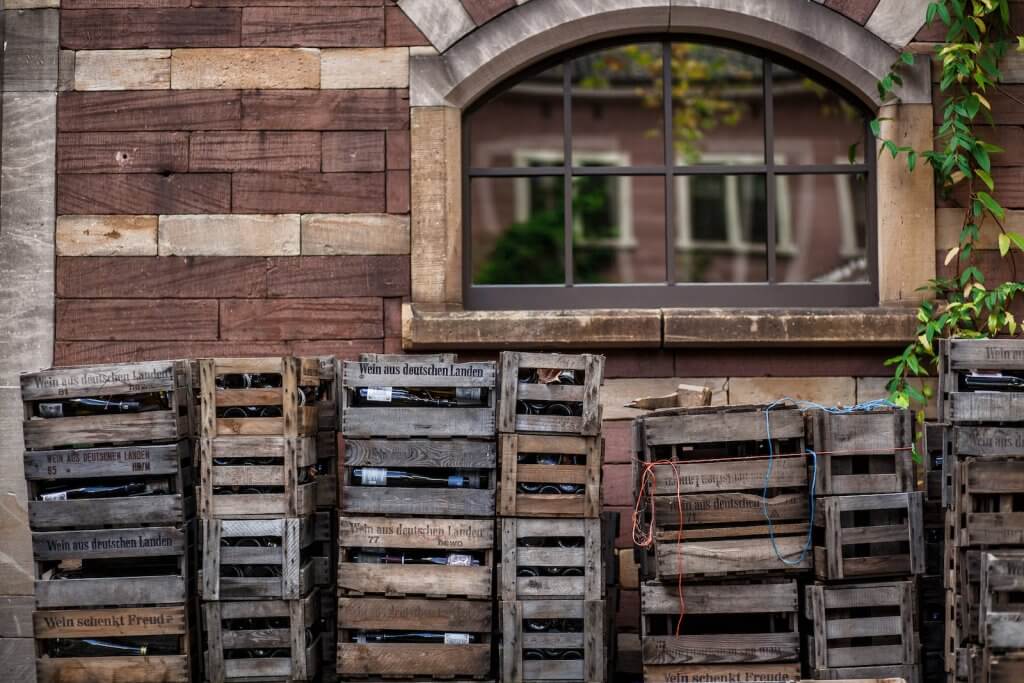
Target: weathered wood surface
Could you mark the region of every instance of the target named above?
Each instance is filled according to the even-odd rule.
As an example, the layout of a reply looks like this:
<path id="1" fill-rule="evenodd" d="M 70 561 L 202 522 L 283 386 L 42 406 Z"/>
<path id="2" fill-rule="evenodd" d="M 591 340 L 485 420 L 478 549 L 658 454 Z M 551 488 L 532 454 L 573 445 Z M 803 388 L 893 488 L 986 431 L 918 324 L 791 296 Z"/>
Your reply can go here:
<path id="1" fill-rule="evenodd" d="M 1024 369 L 1024 348 L 1017 339 L 980 339 L 976 340 L 960 339 L 952 339 L 947 342 L 946 353 L 947 367 L 951 370 L 1001 370 Z"/>
<path id="2" fill-rule="evenodd" d="M 216 91 L 156 91 L 130 92 L 62 93 L 58 99 L 57 114 L 59 128 L 62 133 L 76 131 L 145 131 L 230 130 L 240 128 L 242 115 L 240 92 L 220 90 Z"/>
<path id="3" fill-rule="evenodd" d="M 713 680 L 789 681 L 801 679 L 801 668 L 799 663 L 782 663 L 778 664 L 700 664 L 684 665 L 644 666 L 644 683 L 678 683 L 682 681 Z"/>
<path id="4" fill-rule="evenodd" d="M 949 395 L 949 421 L 956 423 L 963 422 L 1024 422 L 1024 394 L 991 392 L 993 393 L 979 392 L 971 393 L 957 392 Z"/>
<path id="5" fill-rule="evenodd" d="M 954 542 L 960 546 L 993 545 L 1014 545 L 1024 542 L 1024 513 L 1014 511 L 1013 498 L 1024 491 L 1024 459 L 993 459 L 982 457 L 969 457 L 955 464 L 953 475 L 953 510 L 960 515 L 957 525 L 954 529 Z"/>
<path id="6" fill-rule="evenodd" d="M 992 426 L 980 426 L 976 427 L 958 426 L 953 429 L 953 445 L 954 453 L 958 456 L 985 456 L 994 457 L 1019 455 L 1024 452 L 1024 429 Z"/>
<path id="7" fill-rule="evenodd" d="M 527 681 L 561 680 L 603 683 L 608 675 L 606 603 L 602 600 L 522 600 L 501 602 L 502 620 L 501 680 L 518 682 Z M 528 619 L 551 619 L 583 619 L 583 630 L 579 633 L 524 633 L 523 622 Z M 548 649 L 583 649 L 583 660 L 557 660 L 536 661 L 524 659 L 523 650 L 535 648 Z"/>
<path id="8" fill-rule="evenodd" d="M 182 603 L 186 600 L 186 579 L 182 576 L 153 576 L 149 577 L 123 577 L 103 579 L 68 579 L 36 582 L 36 601 L 39 608 L 63 608 L 96 607 L 120 605 L 164 605 Z"/>
<path id="9" fill-rule="evenodd" d="M 169 391 L 177 387 L 184 387 L 188 371 L 184 361 L 161 361 L 156 362 L 85 366 L 72 368 L 58 368 L 21 375 L 22 398 L 26 401 L 67 398 Z"/>
<path id="10" fill-rule="evenodd" d="M 25 476 L 27 480 L 52 480 L 141 475 L 150 476 L 176 474 L 189 453 L 188 441 L 182 441 L 177 444 L 124 446 L 118 447 L 79 449 L 67 449 L 26 452 L 24 458 Z"/>
<path id="11" fill-rule="evenodd" d="M 38 678 L 39 683 L 117 683 L 130 680 L 134 683 L 188 683 L 189 679 L 188 657 L 180 655 L 167 656 L 56 658 L 42 657 L 37 660 Z"/>
<path id="12" fill-rule="evenodd" d="M 603 440 L 599 437 L 583 437 L 554 435 L 502 434 L 500 438 L 501 458 L 501 477 L 498 502 L 499 513 L 504 516 L 533 517 L 580 517 L 595 518 L 600 515 L 602 495 Z M 583 495 L 547 494 L 528 494 L 518 490 L 519 482 L 584 485 Z M 518 456 L 525 453 L 539 453 L 563 456 L 585 456 L 585 462 L 581 465 L 519 465 Z"/>
<path id="13" fill-rule="evenodd" d="M 488 633 L 491 629 L 493 618 L 489 604 L 481 601 L 405 598 L 341 597 L 338 601 L 338 624 L 340 629 L 353 630 L 403 629 L 407 627 L 421 630 L 476 633 Z"/>
<path id="14" fill-rule="evenodd" d="M 819 454 L 816 494 L 821 495 L 845 495 L 906 492 L 914 490 L 916 484 L 911 449 L 915 436 L 912 415 L 908 410 L 887 409 L 861 413 L 839 414 L 817 411 L 808 418 L 813 449 Z"/>
<path id="15" fill-rule="evenodd" d="M 553 520 L 502 519 L 499 524 L 502 540 L 502 559 L 499 580 L 499 595 L 501 600 L 508 601 L 546 598 L 566 600 L 601 600 L 604 596 L 605 578 L 601 539 L 601 519 Z M 522 539 L 573 539 L 582 543 L 582 547 L 530 547 L 520 544 Z M 546 576 L 544 568 L 571 568 L 579 570 L 579 576 Z M 539 570 L 539 576 L 519 576 L 519 569 L 526 567 Z"/>
<path id="16" fill-rule="evenodd" d="M 983 552 L 981 556 L 980 610 L 979 617 L 981 642 L 994 652 L 1003 652 L 1024 649 L 1024 607 L 1017 596 L 1024 591 L 1024 551 L 1005 551 Z"/>
<path id="17" fill-rule="evenodd" d="M 501 396 L 498 429 L 502 433 L 523 432 L 544 432 L 574 434 L 592 436 L 600 433 L 601 408 L 599 394 L 604 375 L 604 356 L 588 354 L 578 355 L 501 352 Z M 534 369 L 565 369 L 583 372 L 583 384 L 579 386 L 544 385 L 519 382 L 519 371 L 523 368 Z M 517 402 L 521 399 L 548 401 L 568 401 L 581 403 L 581 415 L 568 417 L 544 415 L 517 415 Z"/>
<path id="18" fill-rule="evenodd" d="M 34 532 L 32 536 L 34 556 L 38 560 L 53 560 L 128 557 L 145 557 L 183 555 L 186 551 L 186 535 L 184 529 L 172 527 L 150 527 L 146 528 L 110 529 L 95 529 L 78 531 Z"/>
<path id="19" fill-rule="evenodd" d="M 645 443 L 649 446 L 714 443 L 767 440 L 769 429 L 773 439 L 799 439 L 805 436 L 804 418 L 801 412 L 795 409 L 777 408 L 769 411 L 767 422 L 763 407 L 738 406 L 726 411 L 716 408 L 686 409 L 659 411 L 643 419 Z"/>
<path id="20" fill-rule="evenodd" d="M 398 440 L 372 439 L 367 440 L 347 439 L 345 443 L 345 467 L 429 467 L 463 469 L 493 469 L 497 464 L 496 446 L 494 442 L 488 441 L 452 440 L 428 440 L 420 439 Z"/>
<path id="21" fill-rule="evenodd" d="M 169 606 L 165 607 L 131 607 L 96 609 L 39 610 L 32 617 L 36 637 L 42 639 L 170 635 L 185 634 L 187 630 L 186 606 Z"/>
<path id="22" fill-rule="evenodd" d="M 183 494 L 170 494 L 139 497 L 50 501 L 29 501 L 29 521 L 32 528 L 38 530 L 74 527 L 101 528 L 105 526 L 136 525 L 173 525 L 185 522 L 187 506 Z"/>
<path id="23" fill-rule="evenodd" d="M 26 11 L 14 11 L 7 13 L 5 22 L 3 72 L 2 84 L 4 92 L 56 92 L 58 68 L 59 11 L 55 9 L 34 9 Z"/>
<path id="24" fill-rule="evenodd" d="M 682 543 L 662 542 L 656 544 L 655 554 L 657 575 L 659 579 L 670 579 L 678 576 L 681 568 L 685 576 L 705 575 L 756 574 L 767 572 L 797 572 L 809 570 L 813 565 L 813 557 L 809 552 L 799 564 L 787 565 L 780 560 L 767 537 L 747 539 L 735 539 L 716 541 L 693 540 Z M 806 533 L 776 537 L 776 544 L 779 554 L 794 562 L 799 556 L 806 543 Z"/>
<path id="25" fill-rule="evenodd" d="M 346 485 L 342 499 L 342 511 L 348 513 L 381 514 L 403 514 L 407 515 L 426 514 L 474 517 L 489 517 L 495 514 L 495 490 L 492 472 L 489 487 L 480 489 L 423 488 L 388 486 L 383 492 L 380 487 Z"/>

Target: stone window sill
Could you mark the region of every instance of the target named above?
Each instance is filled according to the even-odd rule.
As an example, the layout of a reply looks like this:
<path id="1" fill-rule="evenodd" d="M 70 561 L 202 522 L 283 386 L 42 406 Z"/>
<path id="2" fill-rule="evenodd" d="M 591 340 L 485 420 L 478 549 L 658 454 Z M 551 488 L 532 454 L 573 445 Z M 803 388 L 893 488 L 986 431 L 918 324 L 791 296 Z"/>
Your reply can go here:
<path id="1" fill-rule="evenodd" d="M 456 349 L 542 348 L 546 349 L 695 347 L 700 346 L 900 346 L 915 338 L 916 309 L 895 307 L 824 309 L 614 309 L 559 311 L 466 311 L 457 308 L 419 304 L 404 304 L 402 318 L 403 348 L 408 351 Z"/>

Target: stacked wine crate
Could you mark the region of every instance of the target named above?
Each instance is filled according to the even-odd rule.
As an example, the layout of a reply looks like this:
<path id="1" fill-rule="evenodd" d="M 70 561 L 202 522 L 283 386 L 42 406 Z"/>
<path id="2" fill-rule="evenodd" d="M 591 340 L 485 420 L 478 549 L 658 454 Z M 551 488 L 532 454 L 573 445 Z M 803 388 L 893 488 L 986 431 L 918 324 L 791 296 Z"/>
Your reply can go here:
<path id="1" fill-rule="evenodd" d="M 917 492 L 911 449 L 915 435 L 911 412 L 895 408 L 878 408 L 873 410 L 844 413 L 817 411 L 807 414 L 813 443 L 812 470 L 815 487 L 815 584 L 807 587 L 805 609 L 812 626 L 808 646 L 810 666 L 815 677 L 823 679 L 865 678 L 903 678 L 909 683 L 920 682 L 917 580 L 925 571 L 923 524 L 923 493 Z"/>
<path id="2" fill-rule="evenodd" d="M 945 635 L 947 611 L 945 581 L 946 538 L 947 534 L 946 514 L 943 501 L 944 491 L 942 468 L 947 449 L 946 436 L 951 433 L 942 423 L 926 423 L 922 432 L 921 447 L 924 475 L 924 510 L 923 514 L 925 557 L 925 574 L 918 580 L 918 596 L 921 643 L 921 669 L 923 682 L 946 681 L 946 639 Z"/>
<path id="3" fill-rule="evenodd" d="M 202 566 L 200 590 L 204 620 L 206 681 L 213 683 L 254 680 L 280 682 L 317 680 L 321 667 L 324 634 L 319 587 L 331 584 L 329 558 L 316 555 L 317 540 L 331 533 L 316 524 L 319 403 L 330 399 L 331 365 L 316 358 L 275 357 L 243 359 L 200 359 L 197 363 L 199 378 L 199 443 L 200 469 L 199 500 L 202 528 Z"/>
<path id="4" fill-rule="evenodd" d="M 456 363 L 454 356 L 369 356 L 342 365 L 341 380 L 342 484 L 338 530 L 338 620 L 337 673 L 342 681 L 401 677 L 416 680 L 493 678 L 492 630 L 494 621 L 495 503 L 497 452 L 495 440 L 496 369 L 495 363 Z"/>
<path id="5" fill-rule="evenodd" d="M 189 437 L 191 433 L 190 368 L 185 361 L 156 362 L 60 368 L 21 376 L 24 419 L 25 463 L 36 575 L 34 625 L 39 683 L 63 683 L 67 681 L 160 681 L 164 683 L 188 683 L 196 679 L 195 500 Z"/>
<path id="6" fill-rule="evenodd" d="M 318 429 L 316 437 L 315 504 L 314 538 L 311 553 L 315 559 L 318 571 L 316 584 L 319 590 L 320 601 L 321 661 L 321 683 L 330 683 L 336 679 L 337 631 L 337 527 L 337 511 L 339 490 L 338 465 L 338 423 L 340 418 L 338 398 L 339 388 L 339 365 L 334 357 L 320 357 L 321 380 L 315 401 L 318 411 Z"/>
<path id="7" fill-rule="evenodd" d="M 1017 559 L 1024 546 L 1024 424 L 1024 394 L 1019 387 L 1024 383 L 1024 345 L 1021 341 L 952 339 L 942 344 L 939 383 L 939 406 L 942 419 L 948 426 L 944 461 L 948 494 L 946 553 L 947 627 L 947 670 L 957 678 L 974 683 L 1024 680 L 1024 638 L 1019 627 L 1024 618 L 1019 602 L 1021 562 Z"/>
<path id="8" fill-rule="evenodd" d="M 641 571 L 642 659 L 646 683 L 686 681 L 781 681 L 801 678 L 798 577 L 811 572 L 813 556 L 808 547 L 810 490 L 803 415 L 797 409 L 778 407 L 767 414 L 763 406 L 734 406 L 725 408 L 667 409 L 634 420 L 634 441 L 637 453 L 635 480 L 639 505 L 638 532 L 648 535 L 649 544 L 638 549 Z"/>
<path id="9" fill-rule="evenodd" d="M 609 668 L 608 636 L 610 611 L 607 607 L 601 512 L 601 481 L 603 454 L 599 393 L 603 378 L 603 356 L 504 352 L 501 356 L 501 390 L 499 416 L 501 479 L 498 489 L 501 541 L 499 588 L 501 619 L 501 680 L 507 683 L 554 681 L 605 683 Z"/>

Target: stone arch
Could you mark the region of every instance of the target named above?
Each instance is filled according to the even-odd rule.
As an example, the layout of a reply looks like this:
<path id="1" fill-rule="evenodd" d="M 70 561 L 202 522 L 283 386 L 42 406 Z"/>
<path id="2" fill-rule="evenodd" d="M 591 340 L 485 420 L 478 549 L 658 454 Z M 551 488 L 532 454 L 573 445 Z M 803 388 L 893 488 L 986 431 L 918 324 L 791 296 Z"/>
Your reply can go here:
<path id="1" fill-rule="evenodd" d="M 414 56 L 411 63 L 410 99 L 413 106 L 448 106 L 462 109 L 509 76 L 553 54 L 592 41 L 628 34 L 668 32 L 702 34 L 749 43 L 790 57 L 835 80 L 876 109 L 880 104 L 875 84 L 898 58 L 898 52 L 885 40 L 902 39 L 907 30 L 898 36 L 883 16 L 893 2 L 882 0 L 864 26 L 821 4 L 804 0 L 559 0 L 530 0 L 477 27 L 459 0 L 401 0 L 400 5 L 440 51 L 436 54 Z M 929 72 L 923 63 L 907 79 L 900 97 L 905 104 L 930 102 Z"/>

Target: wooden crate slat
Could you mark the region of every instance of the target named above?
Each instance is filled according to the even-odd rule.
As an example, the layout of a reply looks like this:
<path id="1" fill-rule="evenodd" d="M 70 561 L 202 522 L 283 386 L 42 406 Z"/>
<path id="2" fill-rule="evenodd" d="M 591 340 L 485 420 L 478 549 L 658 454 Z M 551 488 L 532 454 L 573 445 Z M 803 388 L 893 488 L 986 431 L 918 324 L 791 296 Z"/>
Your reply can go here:
<path id="1" fill-rule="evenodd" d="M 178 527 L 146 527 L 131 529 L 106 529 L 42 532 L 37 531 L 32 533 L 33 555 L 37 561 L 75 559 L 183 555 L 186 551 L 186 531 Z"/>
<path id="2" fill-rule="evenodd" d="M 991 370 L 1024 369 L 1024 347 L 1019 340 L 1011 339 L 951 339 L 946 342 L 948 369 L 955 370 L 986 369 Z"/>
<path id="3" fill-rule="evenodd" d="M 378 514 L 428 514 L 483 517 L 493 516 L 495 508 L 495 492 L 494 488 L 482 489 L 411 488 L 388 487 L 350 487 L 345 488 L 342 505 L 343 511 L 347 513 Z"/>
<path id="4" fill-rule="evenodd" d="M 650 664 L 713 664 L 734 658 L 742 662 L 784 662 L 798 660 L 800 656 L 800 635 L 795 633 L 788 633 L 692 634 L 679 638 L 672 636 L 649 636 L 644 639 L 644 660 Z"/>
<path id="5" fill-rule="evenodd" d="M 684 584 L 683 591 L 686 612 L 693 614 L 724 614 L 781 613 L 796 612 L 798 608 L 798 589 L 796 581 L 781 581 L 781 582 L 726 585 L 704 584 Z M 677 585 L 649 582 L 641 585 L 641 602 L 643 614 L 678 615 L 680 607 Z"/>
<path id="6" fill-rule="evenodd" d="M 55 658 L 41 657 L 37 660 L 37 683 L 89 683 L 93 681 L 131 681 L 135 683 L 189 683 L 190 678 L 189 674 L 188 657 L 180 655 L 168 656 Z"/>
<path id="7" fill-rule="evenodd" d="M 493 618 L 489 602 L 474 600 L 440 600 L 427 598 L 339 597 L 338 602 L 338 625 L 340 629 L 353 630 L 400 630 L 408 628 L 431 631 L 477 633 L 485 633 L 491 630 Z"/>
<path id="8" fill-rule="evenodd" d="M 162 607 L 133 607 L 86 609 L 40 610 L 33 613 L 34 636 L 38 639 L 173 635 L 185 634 L 187 630 L 186 607 L 181 605 Z"/>
<path id="9" fill-rule="evenodd" d="M 825 411 L 813 411 L 808 417 L 813 448 L 823 456 L 818 459 L 816 495 L 845 495 L 910 492 L 914 490 L 916 485 L 911 449 L 915 437 L 911 411 L 902 409 L 884 408 L 865 412 L 836 414 Z"/>
<path id="10" fill-rule="evenodd" d="M 21 379 L 22 400 L 26 401 L 142 393 L 171 390 L 183 386 L 188 370 L 186 361 L 154 361 L 132 363 L 54 368 L 39 372 L 22 374 Z"/>
<path id="11" fill-rule="evenodd" d="M 608 672 L 606 603 L 602 600 L 520 600 L 499 602 L 502 619 L 501 680 L 510 683 L 528 683 L 532 681 L 568 681 L 602 683 L 606 680 Z M 523 621 L 531 619 L 583 619 L 583 631 L 578 633 L 523 633 Z M 526 659 L 525 652 L 533 648 L 562 649 L 583 649 L 582 660 L 551 660 L 537 661 Z"/>
<path id="12" fill-rule="evenodd" d="M 763 407 L 753 407 L 747 406 L 724 410 L 693 409 L 664 411 L 672 414 L 655 413 L 643 419 L 645 439 L 648 446 L 714 443 L 767 440 L 768 431 Z M 770 410 L 768 419 L 772 440 L 802 439 L 805 434 L 804 417 L 798 410 L 780 407 Z"/>
<path id="13" fill-rule="evenodd" d="M 530 524 L 529 520 L 503 519 L 499 523 L 502 540 L 502 559 L 499 590 L 500 599 L 509 602 L 522 599 L 600 600 L 604 595 L 605 580 L 603 567 L 600 519 L 551 520 L 551 533 L 545 533 L 539 523 Z M 576 538 L 582 541 L 582 547 L 567 548 L 531 547 L 518 545 L 521 538 Z M 544 569 L 574 567 L 580 572 L 580 576 L 548 576 Z M 523 568 L 532 568 L 540 570 L 539 576 L 519 576 L 519 570 Z"/>
<path id="14" fill-rule="evenodd" d="M 41 419 L 28 419 L 23 424 L 24 441 L 26 449 L 45 449 L 75 444 L 90 444 L 173 441 L 188 436 L 188 420 L 167 411 Z"/>
<path id="15" fill-rule="evenodd" d="M 348 407 L 343 414 L 343 432 L 347 437 L 358 438 L 378 436 L 401 437 L 430 437 L 443 438 L 452 436 L 482 438 L 493 437 L 495 432 L 494 409 L 487 407 L 444 408 L 424 407 L 401 407 L 387 408 L 365 407 Z M 388 433 L 380 435 L 381 430 Z"/>
<path id="16" fill-rule="evenodd" d="M 69 579 L 54 581 L 37 581 L 35 588 L 37 606 L 41 608 L 96 607 L 128 604 L 147 605 L 165 605 L 185 602 L 186 596 L 186 579 L 180 576 L 154 576 L 150 577 L 125 577 L 94 579 Z"/>
<path id="17" fill-rule="evenodd" d="M 26 479 L 31 480 L 85 479 L 90 478 L 128 476 L 143 474 L 149 476 L 177 474 L 183 461 L 189 457 L 189 445 L 186 440 L 175 444 L 120 446 L 104 448 L 67 449 L 26 452 L 23 459 Z"/>
<path id="18" fill-rule="evenodd" d="M 1024 429 L 998 426 L 957 426 L 952 429 L 953 446 L 956 456 L 972 456 L 995 457 L 1020 455 L 1024 450 Z"/>
<path id="19" fill-rule="evenodd" d="M 801 668 L 799 663 L 766 663 L 764 664 L 704 664 L 682 665 L 644 665 L 644 683 L 676 683 L 687 680 L 703 680 L 766 681 L 784 681 L 801 680 Z"/>
<path id="20" fill-rule="evenodd" d="M 458 439 L 446 440 L 407 439 L 398 440 L 376 439 L 351 439 L 345 441 L 345 466 L 394 467 L 437 467 L 459 469 L 494 469 L 497 463 L 497 450 L 495 442 Z"/>
<path id="21" fill-rule="evenodd" d="M 142 525 L 171 525 L 183 523 L 186 517 L 186 502 L 181 494 L 172 494 L 140 497 L 51 501 L 28 501 L 30 527 L 41 530 L 72 526 L 85 527 L 100 527 L 125 524 Z"/>

